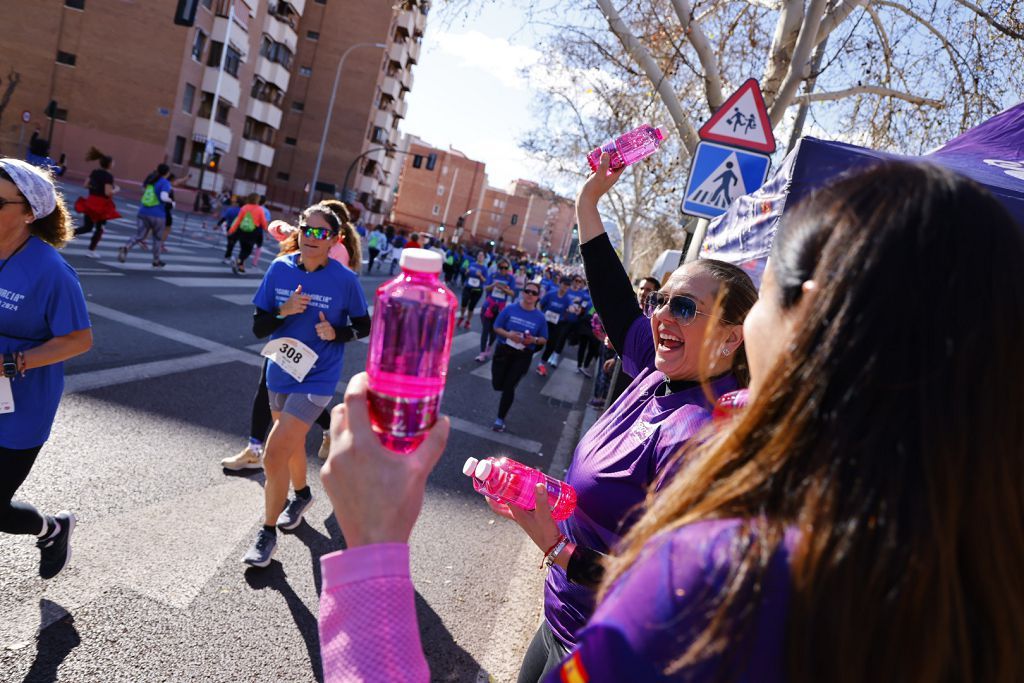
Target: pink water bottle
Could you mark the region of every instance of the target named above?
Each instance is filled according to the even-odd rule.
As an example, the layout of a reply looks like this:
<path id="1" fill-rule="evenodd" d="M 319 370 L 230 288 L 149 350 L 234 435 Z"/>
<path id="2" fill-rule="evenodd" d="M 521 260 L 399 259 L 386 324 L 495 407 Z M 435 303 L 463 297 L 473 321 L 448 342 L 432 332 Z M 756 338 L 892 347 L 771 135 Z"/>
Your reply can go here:
<path id="1" fill-rule="evenodd" d="M 618 169 L 646 158 L 655 152 L 664 138 L 662 131 L 649 125 L 643 125 L 616 138 L 595 149 L 587 156 L 587 160 L 593 172 L 597 172 L 599 167 L 601 154 L 606 151 L 610 156 L 610 170 Z"/>
<path id="2" fill-rule="evenodd" d="M 436 421 L 446 379 L 457 304 L 456 296 L 438 278 L 443 264 L 440 254 L 428 250 L 412 248 L 403 250 L 400 262 L 401 274 L 376 290 L 367 363 L 371 425 L 385 446 L 398 453 L 408 453 L 416 448 Z"/>
<path id="3" fill-rule="evenodd" d="M 576 508 L 577 495 L 573 487 L 566 483 L 552 478 L 540 471 L 505 457 L 500 458 L 487 458 L 479 461 L 475 458 L 468 458 L 463 469 L 464 474 L 471 477 L 475 490 L 499 503 L 515 505 L 526 510 L 532 510 L 536 507 L 535 488 L 538 483 L 545 483 L 547 488 L 552 517 L 556 521 L 566 520 Z"/>

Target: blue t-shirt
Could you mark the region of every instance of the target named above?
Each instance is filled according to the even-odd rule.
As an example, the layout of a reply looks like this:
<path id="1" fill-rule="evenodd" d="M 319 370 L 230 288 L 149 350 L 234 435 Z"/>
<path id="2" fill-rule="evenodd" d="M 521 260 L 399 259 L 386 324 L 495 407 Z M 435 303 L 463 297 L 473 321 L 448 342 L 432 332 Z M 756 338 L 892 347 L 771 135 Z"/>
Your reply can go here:
<path id="1" fill-rule="evenodd" d="M 577 291 L 570 289 L 567 294 L 570 299 L 570 305 L 575 305 L 579 307 L 579 312 L 568 312 L 567 315 L 568 322 L 575 322 L 579 320 L 581 316 L 585 316 L 591 305 L 589 290 L 584 288 Z"/>
<path id="2" fill-rule="evenodd" d="M 356 274 L 331 258 L 324 267 L 309 273 L 297 264 L 298 254 L 294 253 L 280 257 L 271 263 L 253 299 L 253 304 L 264 311 L 274 311 L 286 302 L 298 285 L 302 284 L 302 293 L 313 297 L 304 313 L 286 316 L 282 325 L 271 334 L 271 339 L 289 337 L 301 341 L 318 354 L 318 359 L 301 383 L 272 362 L 267 366 L 267 385 L 270 390 L 279 393 L 306 393 L 323 396 L 333 396 L 341 373 L 345 345 L 338 341 L 323 341 L 316 335 L 315 326 L 320 322 L 319 313 L 324 312 L 327 322 L 336 327 L 350 324 L 350 318 L 367 316 L 367 304 Z"/>
<path id="3" fill-rule="evenodd" d="M 498 302 L 508 303 L 514 300 L 517 289 L 514 275 L 510 274 L 503 276 L 499 274 L 494 274 L 489 276 L 486 285 L 489 285 L 496 282 L 504 282 L 512 290 L 513 294 L 509 295 L 503 291 L 499 291 L 496 287 L 488 291 L 488 298 Z"/>
<path id="4" fill-rule="evenodd" d="M 556 283 L 548 277 L 543 277 L 540 282 L 542 288 L 542 292 L 545 294 L 556 291 L 557 287 Z"/>
<path id="5" fill-rule="evenodd" d="M 494 328 L 501 328 L 507 331 L 523 333 L 529 332 L 532 337 L 548 338 L 548 325 L 542 312 L 536 309 L 528 311 L 517 303 L 514 303 L 505 307 L 494 321 Z M 498 344 L 508 344 L 509 340 L 499 336 Z M 526 348 L 530 350 L 536 350 L 536 345 L 530 344 Z"/>
<path id="6" fill-rule="evenodd" d="M 138 212 L 138 216 L 147 216 L 165 218 L 166 214 L 164 203 L 162 201 L 156 205 L 149 207 L 140 204 Z M 156 196 L 159 198 L 164 192 L 171 193 L 172 189 L 170 182 L 165 178 L 160 177 L 153 185 Z"/>
<path id="7" fill-rule="evenodd" d="M 0 260 L 0 343 L 0 353 L 11 353 L 35 347 L 51 339 L 91 327 L 84 297 L 76 272 L 62 257 L 54 247 L 32 236 L 19 252 L 6 261 Z M 48 438 L 64 387 L 63 362 L 26 371 L 25 377 L 17 377 L 10 381 L 16 411 L 0 415 L 0 448 L 27 449 L 41 446 Z"/>
<path id="8" fill-rule="evenodd" d="M 480 289 L 490 281 L 487 266 L 473 261 L 466 270 L 466 278 L 465 280 L 466 286 L 472 289 Z"/>
<path id="9" fill-rule="evenodd" d="M 547 321 L 551 324 L 557 324 L 567 321 L 567 310 L 572 301 L 567 291 L 565 295 L 559 296 L 558 291 L 556 290 L 546 294 L 542 299 L 540 303 L 541 309 L 545 312 Z"/>

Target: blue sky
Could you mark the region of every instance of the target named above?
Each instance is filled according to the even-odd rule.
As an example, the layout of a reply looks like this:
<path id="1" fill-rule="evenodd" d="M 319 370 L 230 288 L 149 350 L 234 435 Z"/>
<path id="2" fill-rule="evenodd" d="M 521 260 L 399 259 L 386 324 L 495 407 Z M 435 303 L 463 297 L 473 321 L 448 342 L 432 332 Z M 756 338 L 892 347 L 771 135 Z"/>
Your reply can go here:
<path id="1" fill-rule="evenodd" d="M 401 127 L 403 132 L 415 135 L 440 148 L 452 147 L 486 164 L 489 182 L 496 187 L 503 187 L 516 178 L 538 178 L 540 169 L 518 147 L 518 140 L 531 124 L 531 90 L 518 71 L 533 64 L 540 55 L 533 47 L 538 35 L 525 24 L 521 11 L 488 3 L 477 14 L 464 21 L 445 22 L 442 8 L 435 9 L 429 16 L 419 63 L 414 69 L 414 85 L 408 96 L 408 115 Z"/>

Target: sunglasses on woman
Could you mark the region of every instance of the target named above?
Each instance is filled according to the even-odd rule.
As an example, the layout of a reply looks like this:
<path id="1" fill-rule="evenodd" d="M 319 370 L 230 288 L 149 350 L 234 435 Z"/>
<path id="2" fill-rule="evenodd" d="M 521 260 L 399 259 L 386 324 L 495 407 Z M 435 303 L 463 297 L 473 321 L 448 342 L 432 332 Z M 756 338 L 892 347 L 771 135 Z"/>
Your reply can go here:
<path id="1" fill-rule="evenodd" d="M 303 225 L 300 228 L 306 238 L 317 240 L 326 240 L 334 237 L 338 234 L 330 228 L 314 227 Z"/>
<path id="2" fill-rule="evenodd" d="M 667 304 L 672 315 L 682 326 L 687 326 L 693 323 L 697 315 L 712 317 L 708 314 L 698 311 L 698 304 L 692 297 L 685 295 L 670 296 L 662 292 L 656 291 L 646 294 L 643 301 L 643 313 L 647 318 L 652 318 L 658 309 Z M 723 324 L 733 324 L 723 320 Z"/>
<path id="3" fill-rule="evenodd" d="M 3 198 L 0 198 L 0 211 L 8 205 L 13 204 L 26 204 L 27 202 L 23 200 L 15 200 Z"/>
<path id="4" fill-rule="evenodd" d="M 533 296 L 539 296 L 540 293 L 539 290 L 528 289 L 524 289 L 522 293 L 527 294 Z"/>

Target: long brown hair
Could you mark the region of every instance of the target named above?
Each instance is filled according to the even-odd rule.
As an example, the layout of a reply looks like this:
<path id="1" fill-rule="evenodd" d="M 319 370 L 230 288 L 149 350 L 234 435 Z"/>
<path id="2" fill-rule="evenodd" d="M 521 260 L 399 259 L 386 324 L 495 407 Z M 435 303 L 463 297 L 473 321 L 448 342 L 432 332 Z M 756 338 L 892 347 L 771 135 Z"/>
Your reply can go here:
<path id="1" fill-rule="evenodd" d="M 706 518 L 744 519 L 733 553 L 731 575 L 715 601 L 695 606 L 709 616 L 703 632 L 681 649 L 670 671 L 719 658 L 722 679 L 738 676 L 767 569 L 788 528 L 799 532 L 788 563 L 792 587 L 786 626 L 787 681 L 1024 681 L 1024 495 L 1024 366 L 1020 350 L 1024 337 L 1024 234 L 995 199 L 966 179 L 929 165 L 885 164 L 843 179 L 783 219 L 769 264 L 779 284 L 779 307 L 798 317 L 787 357 L 780 358 L 745 412 L 726 430 L 694 448 L 681 472 L 659 493 L 648 497 L 647 510 L 625 538 L 619 556 L 609 560 L 601 594 L 637 561 L 641 548 L 658 535 Z M 819 285 L 812 298 L 798 308 L 802 281 L 811 278 Z"/>
<path id="2" fill-rule="evenodd" d="M 348 253 L 350 268 L 358 275 L 361 270 L 361 245 L 359 236 L 349 217 L 349 213 L 345 204 L 341 201 L 332 199 L 322 201 L 305 209 L 300 215 L 300 223 L 314 213 L 320 213 L 332 228 L 338 231 L 342 239 L 342 244 Z M 299 251 L 298 236 L 298 229 L 281 242 L 280 254 L 293 253 Z"/>
<path id="3" fill-rule="evenodd" d="M 64 247 L 74 236 L 74 227 L 72 218 L 61 192 L 57 189 L 55 209 L 44 217 L 36 217 L 28 226 L 29 233 L 58 249 Z M 14 183 L 13 179 L 4 171 L 0 169 L 0 178 Z M 26 202 L 23 208 L 24 213 L 31 213 L 31 210 L 19 188 L 18 193 Z"/>

